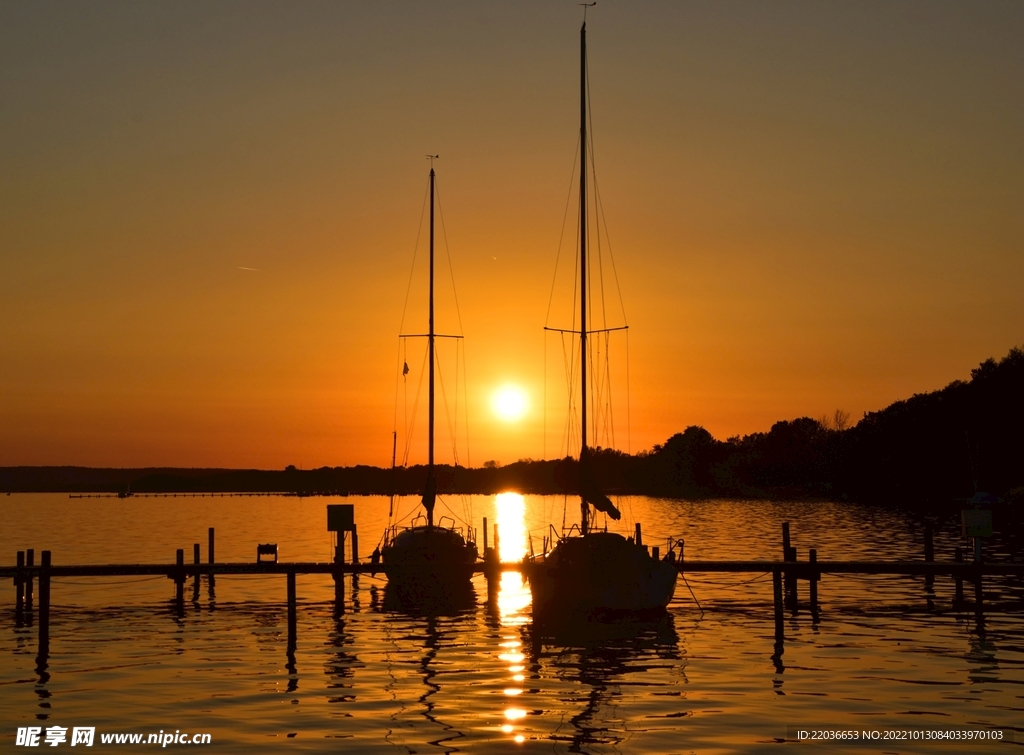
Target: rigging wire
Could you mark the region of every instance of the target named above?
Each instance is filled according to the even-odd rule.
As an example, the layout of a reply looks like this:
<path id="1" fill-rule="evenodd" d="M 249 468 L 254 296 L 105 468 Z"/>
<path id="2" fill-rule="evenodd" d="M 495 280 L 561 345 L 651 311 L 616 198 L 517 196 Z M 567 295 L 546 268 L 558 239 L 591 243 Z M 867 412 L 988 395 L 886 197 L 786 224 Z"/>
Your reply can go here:
<path id="1" fill-rule="evenodd" d="M 627 454 L 631 454 L 631 420 L 630 397 L 630 373 L 629 366 L 630 362 L 629 351 L 629 330 L 625 330 L 626 348 L 626 387 L 627 431 Z"/>
<path id="2" fill-rule="evenodd" d="M 400 334 L 403 330 L 415 269 L 415 264 L 418 252 L 418 247 L 423 227 L 423 220 L 425 213 L 429 191 L 429 181 L 425 190 L 414 250 L 413 259 L 410 272 L 399 330 Z"/>
<path id="3" fill-rule="evenodd" d="M 407 466 L 411 450 L 413 431 L 416 421 L 418 405 L 422 389 L 424 378 L 426 374 L 427 349 L 425 349 L 420 373 L 420 377 L 414 401 L 410 425 L 406 428 L 405 447 L 402 467 Z"/>
<path id="4" fill-rule="evenodd" d="M 441 221 L 442 235 L 444 240 L 445 248 L 456 311 L 459 324 L 459 334 L 464 336 L 464 332 L 458 300 L 453 271 L 443 215 L 439 186 L 435 175 L 435 193 L 437 197 L 437 204 L 439 217 Z"/>
<path id="5" fill-rule="evenodd" d="M 459 335 L 466 336 L 461 318 L 461 313 L 454 276 L 454 270 L 450 253 L 450 247 L 448 242 L 438 181 L 435 176 L 435 191 L 437 198 L 437 204 L 446 254 L 453 295 L 459 327 Z M 453 455 L 458 467 L 457 434 L 459 415 L 458 411 L 459 395 L 459 341 L 464 339 L 457 339 L 456 348 L 455 373 L 455 414 L 454 427 L 449 417 L 449 423 L 453 448 Z M 468 391 L 465 395 L 466 452 L 466 466 L 470 465 L 469 446 Z M 466 374 L 466 365 L 465 346 L 462 344 L 462 364 L 463 390 L 467 390 L 466 385 L 468 378 Z M 463 506 L 468 509 L 467 517 L 471 520 L 471 501 L 463 500 Z"/>
<path id="6" fill-rule="evenodd" d="M 573 193 L 573 188 L 576 166 L 579 159 L 579 151 L 580 137 L 578 135 L 570 177 L 567 199 L 563 215 L 563 219 L 556 256 L 555 266 L 547 311 L 545 321 L 545 325 L 550 324 L 550 314 L 556 281 L 561 249 L 563 244 L 564 233 L 567 222 L 568 211 Z"/>
<path id="7" fill-rule="evenodd" d="M 435 350 L 435 361 L 438 367 L 437 372 L 442 395 L 442 403 L 444 410 L 449 432 L 449 436 L 452 446 L 452 451 L 455 465 L 458 466 L 458 456 L 455 431 L 453 427 L 451 414 L 448 404 L 443 379 L 443 373 L 440 367 L 440 359 Z"/>
<path id="8" fill-rule="evenodd" d="M 577 135 L 577 142 L 574 152 L 574 159 L 570 173 L 569 184 L 567 191 L 567 195 L 556 253 L 556 257 L 545 320 L 545 327 L 550 326 L 550 316 L 554 293 L 557 281 L 561 250 L 563 245 L 565 229 L 567 224 L 568 211 L 571 203 L 571 198 L 573 194 L 575 171 L 579 156 L 580 135 Z M 545 332 L 544 341 L 544 408 L 543 431 L 543 458 L 546 458 L 547 432 L 547 353 L 548 343 L 547 336 Z"/>

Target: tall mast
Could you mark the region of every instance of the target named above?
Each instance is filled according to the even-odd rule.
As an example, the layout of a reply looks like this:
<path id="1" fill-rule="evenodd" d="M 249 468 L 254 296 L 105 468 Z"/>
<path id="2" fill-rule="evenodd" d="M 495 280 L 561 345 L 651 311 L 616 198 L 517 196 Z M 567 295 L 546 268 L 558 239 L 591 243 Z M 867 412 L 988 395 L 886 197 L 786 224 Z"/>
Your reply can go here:
<path id="1" fill-rule="evenodd" d="M 586 258 L 587 223 L 587 189 L 586 180 L 587 162 L 586 105 L 586 68 L 587 64 L 585 26 L 585 20 L 581 28 L 581 84 L 580 111 L 581 115 L 580 128 L 581 160 L 580 185 L 580 248 L 581 334 L 581 432 L 580 477 L 581 493 L 588 467 L 587 428 L 587 273 Z M 589 511 L 587 502 L 581 494 L 581 532 L 586 535 L 588 525 Z"/>
<path id="2" fill-rule="evenodd" d="M 429 363 L 428 382 L 428 466 L 426 490 L 422 499 L 427 512 L 428 526 L 432 526 L 434 502 L 436 487 L 434 476 L 434 439 L 435 417 L 435 395 L 434 386 L 435 380 L 434 280 L 434 229 L 435 173 L 432 166 L 429 174 L 430 212 L 429 243 L 429 311 L 428 334 L 428 359 Z"/>

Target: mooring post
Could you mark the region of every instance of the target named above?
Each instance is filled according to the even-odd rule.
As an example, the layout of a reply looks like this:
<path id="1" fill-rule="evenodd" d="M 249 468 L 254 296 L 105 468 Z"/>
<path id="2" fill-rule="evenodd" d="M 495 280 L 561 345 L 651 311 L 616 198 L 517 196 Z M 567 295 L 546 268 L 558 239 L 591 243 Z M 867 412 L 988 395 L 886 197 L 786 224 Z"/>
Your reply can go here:
<path id="1" fill-rule="evenodd" d="M 775 634 L 777 642 L 783 640 L 784 636 L 784 620 L 783 613 L 784 609 L 783 602 L 782 573 L 780 567 L 775 567 L 772 572 L 773 576 L 774 616 L 775 620 Z"/>
<path id="2" fill-rule="evenodd" d="M 297 645 L 296 638 L 297 630 L 296 585 L 296 575 L 295 571 L 287 571 L 287 578 L 288 623 L 288 651 L 294 651 Z"/>
<path id="3" fill-rule="evenodd" d="M 488 536 L 487 525 L 488 521 L 486 517 L 483 518 L 483 552 L 486 557 L 488 545 Z"/>
<path id="4" fill-rule="evenodd" d="M 789 562 L 794 560 L 791 544 L 790 529 L 790 522 L 783 522 L 782 526 L 783 546 L 783 561 Z M 784 586 L 785 588 L 785 598 L 791 605 L 795 603 L 795 581 L 793 577 L 793 573 L 790 569 L 786 569 Z"/>
<path id="5" fill-rule="evenodd" d="M 208 563 L 212 565 L 215 563 L 215 527 L 208 527 Z"/>
<path id="6" fill-rule="evenodd" d="M 25 582 L 25 606 L 26 610 L 31 611 L 33 606 L 33 574 L 32 570 L 34 566 L 34 549 L 27 549 L 26 554 L 26 560 L 25 564 L 27 570 Z"/>
<path id="7" fill-rule="evenodd" d="M 926 562 L 934 562 L 934 551 L 932 526 L 930 522 L 926 522 L 924 529 L 924 557 Z M 930 589 L 934 583 L 934 573 L 930 572 L 926 576 L 926 587 Z"/>
<path id="8" fill-rule="evenodd" d="M 333 576 L 335 592 L 335 610 L 336 614 L 344 613 L 345 609 L 344 583 L 342 567 L 344 563 L 344 538 L 345 534 L 343 530 L 336 532 L 337 540 L 334 559 L 335 569 Z"/>
<path id="9" fill-rule="evenodd" d="M 957 570 L 955 574 L 955 590 L 954 605 L 957 606 L 962 605 L 964 600 L 963 593 L 963 580 L 961 571 Z M 963 552 L 962 548 L 958 547 L 955 550 L 955 562 L 959 564 L 963 564 Z"/>
<path id="10" fill-rule="evenodd" d="M 982 578 L 981 565 L 982 567 L 982 538 L 976 536 L 974 539 L 974 568 L 975 572 L 974 579 L 975 603 L 975 609 L 978 614 L 982 613 L 983 603 Z"/>
<path id="11" fill-rule="evenodd" d="M 176 562 L 177 568 L 175 571 L 176 595 L 176 606 L 180 615 L 184 612 L 184 549 L 177 549 L 176 554 Z"/>
<path id="12" fill-rule="evenodd" d="M 197 567 L 201 564 L 200 543 L 195 543 L 193 549 L 194 563 Z M 195 596 L 197 600 L 200 583 L 200 578 L 199 571 L 197 568 L 194 577 L 194 589 L 196 594 Z"/>
<path id="13" fill-rule="evenodd" d="M 24 577 L 23 573 L 25 561 L 25 555 L 24 551 L 17 551 L 16 558 L 16 572 L 14 580 L 16 591 L 16 613 L 19 619 L 24 610 L 24 585 L 23 581 Z"/>
<path id="14" fill-rule="evenodd" d="M 786 568 L 784 578 L 784 599 L 791 609 L 796 610 L 796 598 L 797 594 L 795 574 L 791 569 Z M 790 522 L 783 522 L 782 526 L 783 546 L 783 561 L 788 562 L 792 562 L 796 560 L 795 549 L 791 547 Z"/>
<path id="15" fill-rule="evenodd" d="M 817 549 L 811 548 L 808 553 L 808 561 L 810 565 L 809 580 L 809 597 L 812 614 L 816 614 L 818 610 L 818 602 L 817 591 L 819 575 L 816 568 L 817 558 Z"/>
<path id="16" fill-rule="evenodd" d="M 39 618 L 38 622 L 39 632 L 39 656 L 48 656 L 49 632 L 50 596 L 50 580 L 51 554 L 50 550 L 43 550 L 41 556 L 41 568 L 39 578 Z"/>
<path id="17" fill-rule="evenodd" d="M 641 526 L 640 522 L 635 522 L 635 543 L 638 545 L 642 545 L 642 537 Z"/>
<path id="18" fill-rule="evenodd" d="M 352 547 L 351 562 L 355 564 L 359 563 L 358 552 L 358 538 L 356 526 L 354 523 L 351 530 L 352 538 Z"/>

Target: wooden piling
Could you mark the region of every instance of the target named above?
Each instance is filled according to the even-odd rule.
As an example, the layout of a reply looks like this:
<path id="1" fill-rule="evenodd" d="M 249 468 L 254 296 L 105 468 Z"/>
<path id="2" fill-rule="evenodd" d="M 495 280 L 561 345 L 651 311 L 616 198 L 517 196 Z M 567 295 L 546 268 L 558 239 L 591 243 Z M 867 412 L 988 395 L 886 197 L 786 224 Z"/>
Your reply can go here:
<path id="1" fill-rule="evenodd" d="M 774 568 L 772 572 L 773 578 L 774 613 L 775 623 L 775 634 L 777 642 L 783 640 L 784 636 L 784 630 L 782 574 L 780 568 Z"/>
<path id="2" fill-rule="evenodd" d="M 358 550 L 358 537 L 356 527 L 353 523 L 351 531 L 352 536 L 351 561 L 354 565 L 359 563 Z"/>
<path id="3" fill-rule="evenodd" d="M 982 573 L 981 566 L 983 561 L 982 554 L 982 539 L 979 537 L 974 537 L 974 565 L 976 569 L 974 578 L 975 606 L 975 611 L 980 615 L 983 609 Z"/>
<path id="4" fill-rule="evenodd" d="M 963 591 L 963 580 L 961 574 L 958 572 L 955 577 L 955 590 L 954 605 L 957 606 L 962 605 L 964 600 Z M 963 552 L 962 548 L 958 547 L 955 550 L 955 560 L 958 564 L 963 562 Z"/>
<path id="5" fill-rule="evenodd" d="M 33 578 L 32 569 L 34 565 L 34 549 L 27 549 L 25 565 L 27 569 L 25 584 L 25 606 L 26 610 L 31 611 L 33 606 Z"/>
<path id="6" fill-rule="evenodd" d="M 345 609 L 344 582 L 343 574 L 339 569 L 333 573 L 335 591 L 335 613 L 338 614 L 344 613 Z M 344 544 L 345 532 L 342 530 L 336 533 L 337 539 L 335 551 L 334 564 L 339 567 L 344 564 L 344 555 L 345 551 Z"/>
<path id="7" fill-rule="evenodd" d="M 200 543 L 195 543 L 193 549 L 194 561 L 193 561 L 196 566 L 200 565 L 201 561 L 200 547 Z M 200 576 L 197 569 L 194 578 L 194 587 L 197 593 L 196 597 L 198 598 L 198 593 L 200 582 Z"/>
<path id="8" fill-rule="evenodd" d="M 39 643 L 39 655 L 44 656 L 48 654 L 49 636 L 50 588 L 51 551 L 43 550 L 41 556 L 41 568 L 39 576 L 39 604 L 38 613 Z"/>
<path id="9" fill-rule="evenodd" d="M 296 590 L 296 571 L 289 571 L 287 574 L 287 591 L 288 613 L 288 651 L 295 651 L 297 644 L 297 613 Z"/>
<path id="10" fill-rule="evenodd" d="M 18 551 L 16 555 L 16 574 L 14 580 L 16 591 L 16 614 L 20 617 L 24 610 L 24 576 L 23 572 L 25 563 L 25 555 L 24 551 Z"/>
<path id="11" fill-rule="evenodd" d="M 211 526 L 208 530 L 208 563 L 212 565 L 215 563 L 215 528 Z"/>
<path id="12" fill-rule="evenodd" d="M 932 526 L 930 522 L 926 522 L 924 530 L 924 558 L 926 562 L 934 562 L 934 551 Z M 932 588 L 934 583 L 934 574 L 927 574 L 925 578 L 926 588 Z"/>
<path id="13" fill-rule="evenodd" d="M 488 521 L 485 516 L 483 519 L 483 551 L 485 555 L 487 553 L 488 545 L 488 532 L 487 525 Z"/>
<path id="14" fill-rule="evenodd" d="M 640 522 L 635 522 L 635 534 L 634 538 L 637 545 L 642 545 L 642 537 L 641 526 Z"/>
<path id="15" fill-rule="evenodd" d="M 790 522 L 782 522 L 783 551 L 783 561 L 788 562 L 795 560 L 791 546 Z M 786 569 L 784 577 L 784 593 L 785 601 L 791 605 L 796 604 L 794 599 L 796 594 L 795 583 L 792 570 Z"/>
<path id="16" fill-rule="evenodd" d="M 974 581 L 975 593 L 975 609 L 976 613 L 981 614 L 983 610 L 983 592 L 982 575 L 980 570 L 978 570 Z"/>
<path id="17" fill-rule="evenodd" d="M 809 594 L 810 608 L 813 614 L 818 611 L 818 600 L 817 591 L 819 575 L 816 570 L 817 556 L 817 549 L 811 548 L 808 553 L 808 560 L 810 565 L 809 582 Z"/>
<path id="18" fill-rule="evenodd" d="M 176 607 L 180 615 L 184 610 L 184 549 L 177 549 L 176 554 L 176 560 L 177 568 L 175 572 L 176 594 Z"/>

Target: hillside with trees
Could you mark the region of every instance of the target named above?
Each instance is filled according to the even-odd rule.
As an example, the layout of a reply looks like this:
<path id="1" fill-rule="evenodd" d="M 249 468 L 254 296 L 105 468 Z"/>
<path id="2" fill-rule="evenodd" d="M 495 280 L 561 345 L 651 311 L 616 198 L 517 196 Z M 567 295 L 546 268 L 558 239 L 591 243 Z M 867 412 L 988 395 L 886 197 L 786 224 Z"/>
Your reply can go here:
<path id="1" fill-rule="evenodd" d="M 853 500 L 909 503 L 967 498 L 979 491 L 1018 498 L 1024 490 L 1024 351 L 1015 347 L 1001 360 L 988 359 L 972 371 L 969 381 L 956 381 L 939 390 L 899 401 L 850 425 L 848 415 L 839 410 L 831 417 L 781 420 L 765 432 L 718 440 L 702 427 L 691 426 L 649 450 L 633 455 L 600 447 L 591 452 L 593 475 L 606 492 L 693 498 L 714 497 Z M 298 470 L 291 466 L 283 471 L 203 469 L 92 469 L 72 467 L 0 467 L 0 491 L 121 492 L 225 492 L 276 492 L 303 495 L 344 494 L 413 495 L 421 491 L 427 474 L 425 466 L 391 469 L 363 466 Z M 579 462 L 568 459 L 539 461 L 525 460 L 502 466 L 491 463 L 472 469 L 442 465 L 436 469 L 440 492 L 488 494 L 510 489 L 526 493 L 571 493 L 578 489 Z"/>

